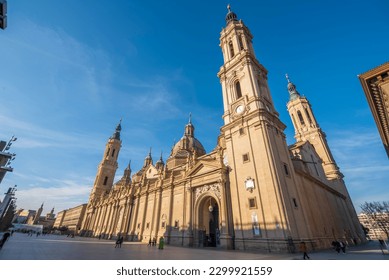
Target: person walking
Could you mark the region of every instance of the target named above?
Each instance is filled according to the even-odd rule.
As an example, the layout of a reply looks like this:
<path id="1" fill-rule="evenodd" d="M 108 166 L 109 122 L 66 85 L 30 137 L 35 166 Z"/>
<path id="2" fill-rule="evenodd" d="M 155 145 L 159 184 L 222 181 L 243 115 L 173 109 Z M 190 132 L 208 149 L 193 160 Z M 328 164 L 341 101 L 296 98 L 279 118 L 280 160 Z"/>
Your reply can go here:
<path id="1" fill-rule="evenodd" d="M 309 259 L 311 258 L 308 256 L 306 243 L 303 240 L 300 244 L 300 248 L 299 246 L 300 252 L 304 253 L 303 254 L 303 258 L 304 260 Z"/>
<path id="2" fill-rule="evenodd" d="M 340 241 L 339 240 L 339 244 L 341 251 L 342 249 L 343 254 L 347 253 L 346 252 L 346 246 L 344 242 Z"/>
<path id="3" fill-rule="evenodd" d="M 8 231 L 4 233 L 1 240 L 0 241 L 0 248 L 1 250 L 3 246 L 10 236 L 11 235 Z"/>
<path id="4" fill-rule="evenodd" d="M 123 237 L 119 235 L 118 238 L 115 243 L 115 248 L 121 248 L 121 245 L 123 241 Z"/>
<path id="5" fill-rule="evenodd" d="M 158 249 L 164 249 L 164 239 L 162 235 L 159 240 L 159 245 Z"/>

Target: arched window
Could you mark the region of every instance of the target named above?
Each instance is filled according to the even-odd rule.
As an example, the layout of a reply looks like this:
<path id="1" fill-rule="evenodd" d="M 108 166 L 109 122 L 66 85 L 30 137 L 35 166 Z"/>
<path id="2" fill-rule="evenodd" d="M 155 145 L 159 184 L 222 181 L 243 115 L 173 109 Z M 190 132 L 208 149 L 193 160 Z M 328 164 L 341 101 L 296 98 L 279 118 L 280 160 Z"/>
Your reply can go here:
<path id="1" fill-rule="evenodd" d="M 301 125 L 305 125 L 305 124 L 304 120 L 300 111 L 297 111 L 298 117 L 300 121 Z"/>
<path id="2" fill-rule="evenodd" d="M 236 98 L 238 99 L 242 97 L 241 86 L 240 87 L 240 83 L 238 80 L 238 83 L 237 81 L 235 85 L 236 89 Z"/>
<path id="3" fill-rule="evenodd" d="M 238 38 L 239 46 L 240 50 L 243 50 L 244 49 L 243 40 L 242 42 L 242 38 L 240 35 Z"/>
<path id="4" fill-rule="evenodd" d="M 103 185 L 107 185 L 107 183 L 108 177 L 106 176 L 104 180 L 104 181 Z"/>
<path id="5" fill-rule="evenodd" d="M 231 40 L 229 43 L 230 54 L 231 58 L 234 57 L 234 50 L 233 45 Z"/>
<path id="6" fill-rule="evenodd" d="M 311 124 L 312 124 L 312 120 L 310 115 L 306 107 L 305 110 L 307 116 L 310 123 Z"/>
<path id="7" fill-rule="evenodd" d="M 115 153 L 115 149 L 113 149 L 112 154 L 111 156 L 114 157 Z"/>

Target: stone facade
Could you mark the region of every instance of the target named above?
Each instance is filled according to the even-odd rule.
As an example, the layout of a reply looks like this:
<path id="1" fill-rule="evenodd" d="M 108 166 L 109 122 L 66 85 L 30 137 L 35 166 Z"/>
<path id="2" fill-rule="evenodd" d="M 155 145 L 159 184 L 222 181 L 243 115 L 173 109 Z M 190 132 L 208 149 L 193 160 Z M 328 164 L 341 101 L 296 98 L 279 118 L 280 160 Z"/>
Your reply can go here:
<path id="1" fill-rule="evenodd" d="M 74 234 L 78 234 L 81 228 L 85 213 L 87 204 L 83 204 L 66 210 L 64 210 L 58 213 L 53 226 L 54 227 L 58 229 L 62 227 L 67 227 L 69 232 L 70 232 Z"/>
<path id="2" fill-rule="evenodd" d="M 371 110 L 379 132 L 385 149 L 389 158 L 389 61 L 363 74 L 359 75 L 359 78 L 366 96 L 369 106 Z"/>
<path id="3" fill-rule="evenodd" d="M 267 82 L 267 70 L 260 64 L 255 55 L 250 31 L 240 19 L 229 9 L 226 19 L 226 27 L 221 31 L 220 42 L 224 62 L 218 74 L 221 83 L 224 109 L 223 122 L 216 148 L 207 154 L 199 140 L 195 138 L 195 128 L 190 119 L 184 130 L 182 138 L 175 144 L 165 164 L 161 157 L 154 165 L 151 153 L 145 158 L 143 167 L 132 176 L 130 164 L 119 182 L 112 184 L 117 167 L 117 159 L 121 144 L 120 136 L 121 124 L 117 126 L 115 133 L 109 138 L 88 203 L 82 229 L 82 235 L 111 238 L 121 234 L 128 240 L 147 242 L 151 239 L 165 236 L 167 244 L 196 247 L 209 246 L 228 249 L 274 251 L 294 251 L 297 243 L 303 240 L 310 246 L 316 248 L 328 248 L 334 239 L 341 239 L 349 243 L 364 241 L 364 236 L 341 174 L 328 146 L 324 132 L 320 129 L 307 99 L 299 95 L 292 83 L 288 80 L 289 101 L 288 106 L 296 132 L 296 144 L 287 147 L 284 131 L 285 127 L 275 109 Z"/>

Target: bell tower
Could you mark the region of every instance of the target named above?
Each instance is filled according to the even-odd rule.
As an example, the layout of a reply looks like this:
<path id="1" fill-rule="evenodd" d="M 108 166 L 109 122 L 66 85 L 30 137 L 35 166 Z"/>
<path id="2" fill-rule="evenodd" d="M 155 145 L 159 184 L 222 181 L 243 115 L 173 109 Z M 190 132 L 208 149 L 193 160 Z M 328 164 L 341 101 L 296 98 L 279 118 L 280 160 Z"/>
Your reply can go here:
<path id="1" fill-rule="evenodd" d="M 274 106 L 267 81 L 267 69 L 257 60 L 252 43 L 253 36 L 245 25 L 229 7 L 226 19 L 226 27 L 221 31 L 220 46 L 223 54 L 224 62 L 218 74 L 222 88 L 224 111 L 223 118 L 224 124 L 220 130 L 225 144 L 223 153 L 224 163 L 228 168 L 228 185 L 231 195 L 231 211 L 233 215 L 235 232 L 235 246 L 245 248 L 247 239 L 257 240 L 261 238 L 284 240 L 290 237 L 297 238 L 300 232 L 304 232 L 306 228 L 303 224 L 297 225 L 296 215 L 300 215 L 300 211 L 293 209 L 293 198 L 297 197 L 293 168 L 284 133 L 285 126 L 280 120 Z"/>
<path id="2" fill-rule="evenodd" d="M 100 196 L 105 192 L 110 190 L 113 184 L 115 174 L 118 167 L 117 161 L 122 142 L 120 138 L 121 126 L 121 120 L 119 124 L 118 124 L 114 133 L 108 140 L 102 160 L 99 165 L 96 177 L 90 198 L 90 200 Z"/>
<path id="3" fill-rule="evenodd" d="M 288 84 L 287 86 L 289 94 L 289 101 L 287 104 L 288 111 L 291 117 L 293 125 L 295 129 L 295 138 L 297 142 L 303 142 L 307 141 L 311 143 L 322 160 L 322 165 L 325 173 L 328 180 L 340 179 L 344 177 L 340 171 L 333 157 L 327 142 L 325 133 L 321 129 L 313 113 L 312 108 L 307 98 L 300 95 L 295 86 L 290 80 L 287 74 L 286 77 Z"/>
<path id="4" fill-rule="evenodd" d="M 267 70 L 260 64 L 255 55 L 252 42 L 253 37 L 249 30 L 244 24 L 242 20 L 237 20 L 236 14 L 231 11 L 230 5 L 228 5 L 228 13 L 226 17 L 227 26 L 221 31 L 220 44 L 223 55 L 224 63 L 218 74 L 222 87 L 223 97 L 224 113 L 223 118 L 226 125 L 240 117 L 243 113 L 260 109 L 277 114 L 274 109 L 273 103 L 267 83 Z"/>

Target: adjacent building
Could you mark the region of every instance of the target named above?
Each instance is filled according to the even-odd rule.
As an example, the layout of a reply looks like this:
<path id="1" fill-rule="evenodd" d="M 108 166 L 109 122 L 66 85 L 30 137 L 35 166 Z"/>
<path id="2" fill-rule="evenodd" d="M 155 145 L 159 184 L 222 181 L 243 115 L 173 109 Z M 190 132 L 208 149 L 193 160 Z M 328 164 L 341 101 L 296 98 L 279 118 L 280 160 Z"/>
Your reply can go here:
<path id="1" fill-rule="evenodd" d="M 54 223 L 54 227 L 58 229 L 62 227 L 67 227 L 68 231 L 74 233 L 74 234 L 78 234 L 81 228 L 82 221 L 83 221 L 86 208 L 87 204 L 83 204 L 66 210 L 64 210 L 58 213 Z"/>
<path id="2" fill-rule="evenodd" d="M 358 215 L 359 220 L 363 226 L 369 230 L 367 234 L 367 238 L 374 240 L 387 240 L 388 238 L 387 234 L 386 233 L 383 229 L 384 226 L 388 231 L 389 227 L 389 213 L 377 213 L 374 215 L 379 216 L 374 218 L 370 215 L 368 214 L 362 213 Z"/>
<path id="3" fill-rule="evenodd" d="M 196 247 L 210 246 L 218 248 L 271 251 L 294 251 L 297 244 L 304 240 L 311 248 L 329 248 L 334 238 L 350 243 L 364 242 L 364 235 L 341 173 L 308 99 L 302 96 L 288 77 L 285 86 L 289 97 L 288 108 L 295 130 L 296 143 L 288 147 L 284 131 L 286 126 L 279 118 L 267 81 L 267 70 L 257 59 L 252 41 L 253 37 L 248 28 L 229 7 L 226 19 L 226 25 L 220 33 L 220 45 L 224 61 L 218 73 L 221 85 L 224 110 L 222 117 L 224 121 L 214 149 L 208 153 L 195 135 L 195 128 L 191 117 L 183 129 L 182 137 L 174 146 L 165 163 L 162 156 L 154 163 L 151 152 L 145 157 L 143 167 L 133 174 L 129 164 L 121 179 L 114 184 L 114 179 L 118 166 L 117 162 L 122 143 L 120 134 L 122 129 L 121 122 L 107 142 L 86 209 L 85 217 L 81 229 L 82 235 L 109 238 L 120 235 L 129 240 L 146 242 L 150 239 L 164 236 L 167 243 L 172 245 Z"/>
<path id="4" fill-rule="evenodd" d="M 389 157 L 389 61 L 363 74 L 359 75 L 359 78 L 366 96 L 369 106 L 371 110 L 388 157 Z"/>

